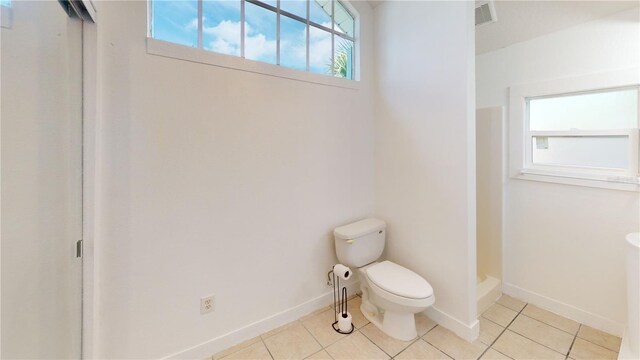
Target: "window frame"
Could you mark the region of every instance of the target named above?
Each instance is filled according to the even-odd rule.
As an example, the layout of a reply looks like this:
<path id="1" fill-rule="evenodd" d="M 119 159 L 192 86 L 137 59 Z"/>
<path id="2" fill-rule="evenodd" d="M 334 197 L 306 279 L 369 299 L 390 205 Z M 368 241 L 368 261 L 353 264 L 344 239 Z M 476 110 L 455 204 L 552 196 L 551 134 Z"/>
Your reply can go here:
<path id="1" fill-rule="evenodd" d="M 533 84 L 516 85 L 509 88 L 510 108 L 510 150 L 509 172 L 511 178 L 604 188 L 636 191 L 640 190 L 640 119 L 640 69 L 635 68 L 618 71 Z M 531 100 L 594 93 L 600 93 L 626 89 L 638 89 L 638 104 L 639 108 L 636 128 L 616 130 L 564 130 L 542 131 L 530 130 L 529 105 Z M 535 136 L 558 137 L 598 137 L 623 136 L 628 138 L 628 154 L 629 166 L 625 169 L 568 165 L 542 164 L 533 162 L 533 146 Z"/>
<path id="2" fill-rule="evenodd" d="M 147 0 L 147 53 L 157 55 L 208 64 L 302 81 L 353 89 L 359 89 L 360 73 L 360 56 L 359 45 L 360 21 L 358 11 L 346 0 L 337 0 L 354 20 L 354 35 L 350 36 L 335 29 L 335 2 L 331 0 L 332 13 L 330 17 L 332 24 L 331 29 L 310 20 L 310 11 L 309 0 L 305 1 L 307 10 L 306 19 L 281 9 L 279 0 L 276 7 L 257 0 L 238 0 L 241 4 L 240 22 L 241 26 L 240 43 L 240 56 L 226 54 L 204 49 L 203 44 L 203 0 L 197 0 L 198 8 L 197 47 L 193 47 L 165 41 L 153 38 L 153 0 Z M 276 64 L 245 58 L 245 2 L 247 2 L 273 12 L 277 15 L 276 44 Z M 351 79 L 339 77 L 332 74 L 321 74 L 310 71 L 310 58 L 309 53 L 310 39 L 309 35 L 311 26 L 329 33 L 332 38 L 331 65 L 332 73 L 335 66 L 335 52 L 336 36 L 353 42 L 352 67 L 352 75 Z M 307 33 L 306 40 L 306 70 L 301 70 L 280 66 L 280 15 L 305 24 Z"/>

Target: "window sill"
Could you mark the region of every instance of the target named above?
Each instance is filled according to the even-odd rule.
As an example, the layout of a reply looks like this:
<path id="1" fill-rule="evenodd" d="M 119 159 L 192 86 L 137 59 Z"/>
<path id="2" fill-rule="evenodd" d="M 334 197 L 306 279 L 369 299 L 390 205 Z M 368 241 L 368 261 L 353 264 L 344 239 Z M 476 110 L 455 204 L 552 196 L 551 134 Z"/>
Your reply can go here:
<path id="1" fill-rule="evenodd" d="M 578 175 L 570 174 L 564 175 L 549 173 L 543 171 L 533 170 L 522 170 L 517 174 L 511 177 L 513 179 L 554 183 L 568 185 L 606 189 L 623 191 L 640 192 L 640 183 L 637 177 L 611 175 L 604 179 L 596 179 Z"/>
<path id="2" fill-rule="evenodd" d="M 356 80 L 350 80 L 312 73 L 299 70 L 291 69 L 280 66 L 223 54 L 208 51 L 163 41 L 147 37 L 146 41 L 147 53 L 149 54 L 221 67 L 299 81 L 356 90 L 360 90 L 360 82 Z"/>

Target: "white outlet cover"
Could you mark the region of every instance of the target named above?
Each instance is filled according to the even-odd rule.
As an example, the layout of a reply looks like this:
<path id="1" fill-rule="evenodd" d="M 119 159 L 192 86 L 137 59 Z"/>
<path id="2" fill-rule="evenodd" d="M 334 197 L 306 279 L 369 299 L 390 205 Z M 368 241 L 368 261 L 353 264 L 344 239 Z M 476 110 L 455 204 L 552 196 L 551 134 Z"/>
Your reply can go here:
<path id="1" fill-rule="evenodd" d="M 215 297 L 212 295 L 200 299 L 200 313 L 202 314 L 206 314 L 214 311 L 215 309 Z"/>

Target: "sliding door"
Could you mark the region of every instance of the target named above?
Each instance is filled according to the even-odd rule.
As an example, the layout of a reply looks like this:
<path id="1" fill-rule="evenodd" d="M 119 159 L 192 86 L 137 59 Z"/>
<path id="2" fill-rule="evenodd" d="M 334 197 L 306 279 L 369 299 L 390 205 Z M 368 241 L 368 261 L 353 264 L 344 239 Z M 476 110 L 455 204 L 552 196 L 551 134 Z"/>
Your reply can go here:
<path id="1" fill-rule="evenodd" d="M 82 261 L 76 247 L 82 233 L 82 21 L 73 17 L 58 1 L 18 1 L 0 0 L 2 7 L 2 22 L 0 49 L 0 89 L 1 241 L 1 357 L 41 359 L 64 358 L 79 358 L 81 350 L 81 279 Z"/>

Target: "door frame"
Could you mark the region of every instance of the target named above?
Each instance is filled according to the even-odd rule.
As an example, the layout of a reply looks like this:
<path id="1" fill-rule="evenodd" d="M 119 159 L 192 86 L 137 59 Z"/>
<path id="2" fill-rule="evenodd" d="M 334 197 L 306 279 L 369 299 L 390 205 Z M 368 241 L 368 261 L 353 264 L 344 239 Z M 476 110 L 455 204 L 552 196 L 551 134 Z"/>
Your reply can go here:
<path id="1" fill-rule="evenodd" d="M 97 18 L 93 17 L 93 21 L 83 21 L 83 148 L 82 161 L 83 165 L 82 194 L 83 219 L 82 230 L 83 237 L 82 294 L 82 339 L 81 358 L 86 359 L 94 358 L 96 353 L 96 338 L 95 315 L 99 307 L 97 289 L 94 285 L 95 283 L 97 267 L 95 256 L 98 247 L 95 240 L 98 226 L 99 208 L 95 205 L 99 203 L 100 195 L 99 189 L 100 169 L 97 159 L 100 159 L 100 148 L 98 142 L 100 130 L 99 95 L 98 85 L 101 77 L 99 70 L 101 62 L 97 45 L 98 37 Z"/>

